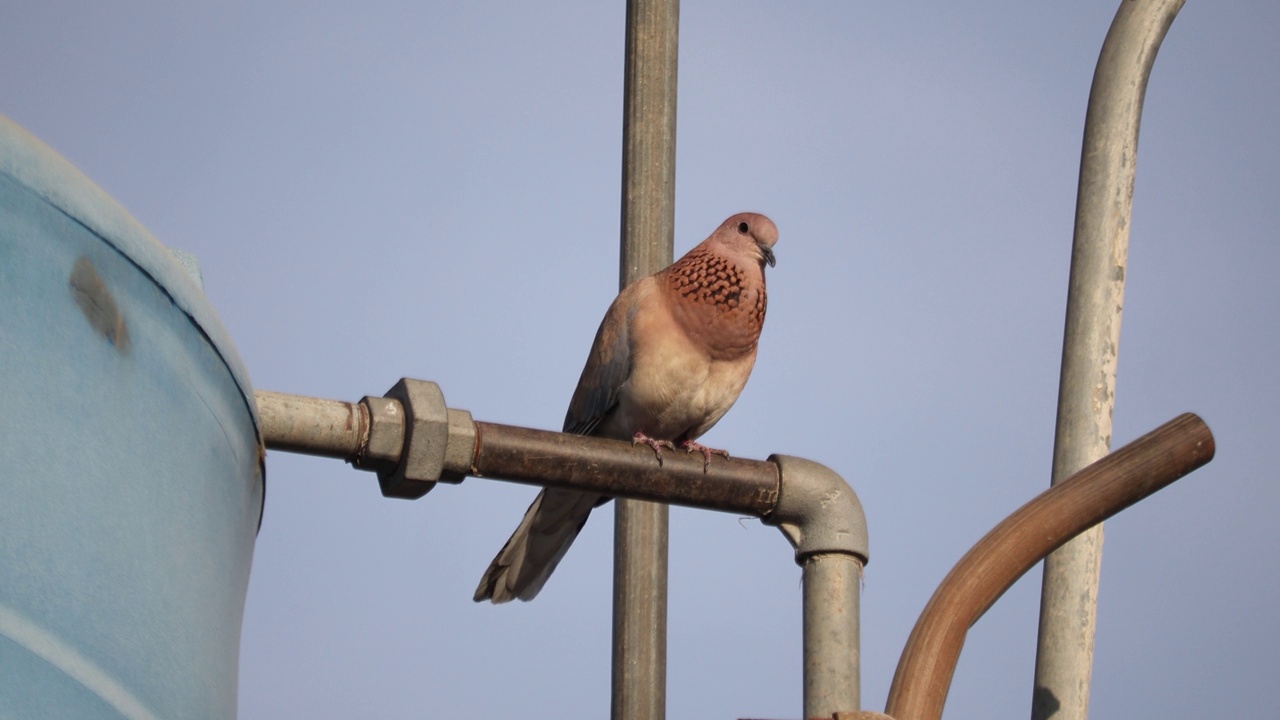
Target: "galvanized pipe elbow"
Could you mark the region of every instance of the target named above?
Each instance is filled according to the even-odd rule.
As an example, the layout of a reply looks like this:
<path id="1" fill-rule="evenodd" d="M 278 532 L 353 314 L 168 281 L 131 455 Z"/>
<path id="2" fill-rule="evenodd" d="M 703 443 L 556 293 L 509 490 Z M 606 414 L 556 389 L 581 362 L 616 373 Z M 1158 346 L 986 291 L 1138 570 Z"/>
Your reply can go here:
<path id="1" fill-rule="evenodd" d="M 762 520 L 765 524 L 777 526 L 793 545 L 797 564 L 803 565 L 806 558 L 819 554 L 839 553 L 855 556 L 863 566 L 869 561 L 869 541 L 865 515 L 861 502 L 852 488 L 840 475 L 824 465 L 802 458 L 774 454 L 767 459 L 780 469 L 779 497 L 774 511 Z"/>
<path id="2" fill-rule="evenodd" d="M 791 456 L 773 455 L 768 459 L 779 468 L 779 496 L 773 512 L 761 519 L 764 523 L 778 526 L 795 548 L 795 560 L 803 569 L 803 652 L 804 718 L 831 717 L 860 710 L 860 591 L 864 567 L 869 557 L 867 528 L 863 507 L 855 492 L 837 473 L 819 463 Z"/>

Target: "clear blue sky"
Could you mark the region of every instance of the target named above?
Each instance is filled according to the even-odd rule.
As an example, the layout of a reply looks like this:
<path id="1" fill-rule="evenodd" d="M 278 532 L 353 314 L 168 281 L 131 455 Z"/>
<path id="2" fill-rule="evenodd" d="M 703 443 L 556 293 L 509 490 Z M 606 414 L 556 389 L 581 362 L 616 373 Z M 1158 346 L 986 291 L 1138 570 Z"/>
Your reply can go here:
<path id="1" fill-rule="evenodd" d="M 557 429 L 599 319 L 616 290 L 624 3 L 98 3 L 53 1 L 9 7 L 0 28 L 0 111 L 67 156 L 166 243 L 198 255 L 209 293 L 260 388 L 353 400 L 381 394 L 403 375 L 438 381 L 449 403 L 485 420 Z M 769 213 L 781 230 L 758 366 L 740 402 L 705 440 L 743 457 L 796 454 L 830 465 L 853 483 L 868 510 L 872 543 L 863 604 L 864 703 L 880 709 L 911 624 L 946 571 L 992 524 L 1047 486 L 1081 132 L 1094 61 L 1118 2 L 1030 3 L 1003 1 L 978 4 L 687 2 L 681 16 L 676 246 L 680 254 L 739 209 Z M 1156 60 L 1142 129 L 1115 417 L 1117 446 L 1186 410 L 1201 413 L 1218 436 L 1215 462 L 1107 524 L 1092 717 L 1265 717 L 1275 712 L 1270 687 L 1280 675 L 1280 530 L 1276 462 L 1280 286 L 1279 6 L 1270 1 L 1188 1 Z M 612 509 L 599 510 L 537 601 L 498 607 L 471 603 L 473 586 L 530 501 L 533 489 L 481 480 L 441 487 L 417 503 L 381 499 L 374 478 L 336 462 L 273 453 L 243 632 L 240 717 L 606 717 L 608 706 Z M 778 531 L 733 516 L 679 509 L 672 511 L 669 717 L 797 717 L 800 709 L 800 573 Z M 1040 576 L 1035 568 L 971 631 L 947 709 L 951 718 L 1025 717 L 1029 711 Z"/>

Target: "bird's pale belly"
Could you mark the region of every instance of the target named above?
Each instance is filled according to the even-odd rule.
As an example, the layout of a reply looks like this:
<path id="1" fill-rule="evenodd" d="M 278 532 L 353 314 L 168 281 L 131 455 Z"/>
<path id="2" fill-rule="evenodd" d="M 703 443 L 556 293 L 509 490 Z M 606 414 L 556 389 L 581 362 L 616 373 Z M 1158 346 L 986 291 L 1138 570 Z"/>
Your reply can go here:
<path id="1" fill-rule="evenodd" d="M 655 438 L 670 440 L 695 439 L 711 428 L 730 408 L 742 390 L 754 361 L 754 352 L 733 360 L 709 360 L 703 353 L 667 351 L 646 357 L 642 354 L 634 358 L 636 365 L 620 396 L 615 429 L 619 437 L 628 437 L 638 431 Z M 639 418 L 646 418 L 648 422 L 635 422 Z M 643 367 L 651 363 L 657 367 Z"/>

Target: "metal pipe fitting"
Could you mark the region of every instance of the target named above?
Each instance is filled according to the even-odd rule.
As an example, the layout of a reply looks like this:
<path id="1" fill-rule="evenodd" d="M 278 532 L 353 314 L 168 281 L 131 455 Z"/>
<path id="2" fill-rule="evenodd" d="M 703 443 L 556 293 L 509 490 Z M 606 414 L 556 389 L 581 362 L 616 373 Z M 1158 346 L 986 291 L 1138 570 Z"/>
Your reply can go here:
<path id="1" fill-rule="evenodd" d="M 895 672 L 885 712 L 900 720 L 937 720 L 941 715 L 967 631 L 1017 579 L 1052 551 L 1081 532 L 1163 488 L 1210 461 L 1216 449 L 1211 431 L 1200 418 L 1187 412 L 1048 489 L 998 524 L 956 564 L 935 592 L 914 627 Z"/>
<path id="2" fill-rule="evenodd" d="M 856 494 L 846 481 L 825 465 L 801 458 L 774 454 L 768 459 L 779 467 L 782 483 L 775 509 L 763 522 L 777 526 L 795 547 L 797 563 L 803 565 L 804 558 L 817 553 L 840 553 L 856 556 L 864 566 L 869 559 L 869 542 L 864 510 Z"/>
<path id="3" fill-rule="evenodd" d="M 621 441 L 473 421 L 469 413 L 444 407 L 443 395 L 434 384 L 404 378 L 383 398 L 366 397 L 359 403 L 312 399 L 261 391 L 256 393 L 267 447 L 345 459 L 357 468 L 377 471 L 385 493 L 392 497 L 419 497 L 439 481 L 474 476 L 750 515 L 779 528 L 795 548 L 796 563 L 802 567 L 804 594 L 804 705 L 806 718 L 857 710 L 859 703 L 859 593 L 863 568 L 869 556 L 865 515 L 856 494 L 840 476 L 823 465 L 795 457 L 773 455 L 766 461 L 717 457 L 708 467 L 700 454 L 668 453 L 660 466 L 650 448 Z M 391 486 L 407 490 L 387 493 L 387 476 L 395 478 Z M 290 415 L 316 413 L 313 418 Z"/>
<path id="4" fill-rule="evenodd" d="M 794 547 L 796 562 L 803 567 L 804 683 L 804 718 L 823 717 L 860 709 L 860 592 L 863 569 L 869 558 L 869 542 L 864 510 L 855 492 L 840 476 L 827 467 L 805 459 L 774 454 L 769 458 L 780 470 L 780 494 L 774 510 L 762 522 L 778 526 Z"/>
<path id="5" fill-rule="evenodd" d="M 255 390 L 264 441 L 269 449 L 342 459 L 357 468 L 377 473 L 384 496 L 415 500 L 431 490 L 436 482 L 459 482 L 470 473 L 476 438 L 475 424 L 467 411 L 447 408 L 440 388 L 432 382 L 403 378 L 383 397 L 366 396 L 358 403 Z"/>
<path id="6" fill-rule="evenodd" d="M 361 469 L 382 473 L 392 473 L 399 463 L 404 442 L 405 428 L 405 412 L 399 400 L 382 397 L 366 396 L 356 405 L 368 420 L 368 427 L 358 455 L 349 461 L 352 465 Z"/>
<path id="7" fill-rule="evenodd" d="M 392 470 L 378 469 L 379 483 L 384 496 L 416 500 L 433 489 L 437 481 L 460 481 L 462 477 L 454 475 L 445 478 L 444 473 L 451 431 L 455 427 L 460 430 L 469 424 L 470 416 L 451 424 L 450 414 L 439 386 L 432 382 L 403 378 L 383 396 L 391 400 L 398 400 L 403 413 L 401 424 L 404 429 L 399 461 Z M 384 415 L 394 416 L 393 406 L 384 405 Z M 465 449 L 455 448 L 457 456 L 466 457 Z"/>
<path id="8" fill-rule="evenodd" d="M 662 466 L 655 462 L 652 449 L 614 440 L 475 421 L 468 411 L 444 407 L 442 394 L 434 383 L 405 378 L 387 394 L 404 398 L 365 397 L 359 404 L 257 390 L 255 396 L 263 422 L 263 435 L 267 448 L 342 459 L 359 469 L 376 472 L 382 477 L 395 473 L 417 483 L 457 482 L 467 476 L 579 490 L 763 517 L 773 514 L 779 501 L 780 472 L 778 463 L 722 457 L 705 466 L 701 455 L 678 452 L 665 454 Z M 408 424 L 408 445 L 419 448 L 418 455 L 403 452 Z M 447 422 L 442 436 L 440 423 L 441 409 Z M 390 497 L 418 497 L 422 494 L 394 494 Z M 428 433 L 425 443 L 414 435 Z"/>

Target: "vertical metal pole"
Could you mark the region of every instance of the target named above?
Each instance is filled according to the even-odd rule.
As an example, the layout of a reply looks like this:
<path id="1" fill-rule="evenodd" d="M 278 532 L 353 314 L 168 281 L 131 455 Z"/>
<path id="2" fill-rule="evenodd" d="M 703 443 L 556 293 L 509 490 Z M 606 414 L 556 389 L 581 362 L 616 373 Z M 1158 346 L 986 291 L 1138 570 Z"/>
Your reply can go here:
<path id="1" fill-rule="evenodd" d="M 855 557 L 843 554 L 820 554 L 806 558 L 803 570 L 803 598 L 804 718 L 832 717 L 836 712 L 850 712 L 860 708 L 860 632 L 859 625 L 862 566 Z"/>
<path id="2" fill-rule="evenodd" d="M 629 0 L 627 4 L 625 63 L 620 286 L 624 286 L 667 266 L 673 259 L 678 12 L 679 0 Z M 614 582 L 612 720 L 661 720 L 665 718 L 668 537 L 668 509 L 666 505 L 630 500 L 616 502 Z"/>
<path id="3" fill-rule="evenodd" d="M 1093 80 L 1085 125 L 1068 296 L 1052 476 L 1054 485 L 1108 453 L 1111 440 L 1118 352 L 1140 118 L 1148 78 L 1160 44 L 1185 0 L 1123 0 L 1105 39 Z M 1088 712 L 1103 531 L 1099 524 L 1049 556 L 1045 561 L 1032 714 L 1033 720 L 1086 720 Z"/>

